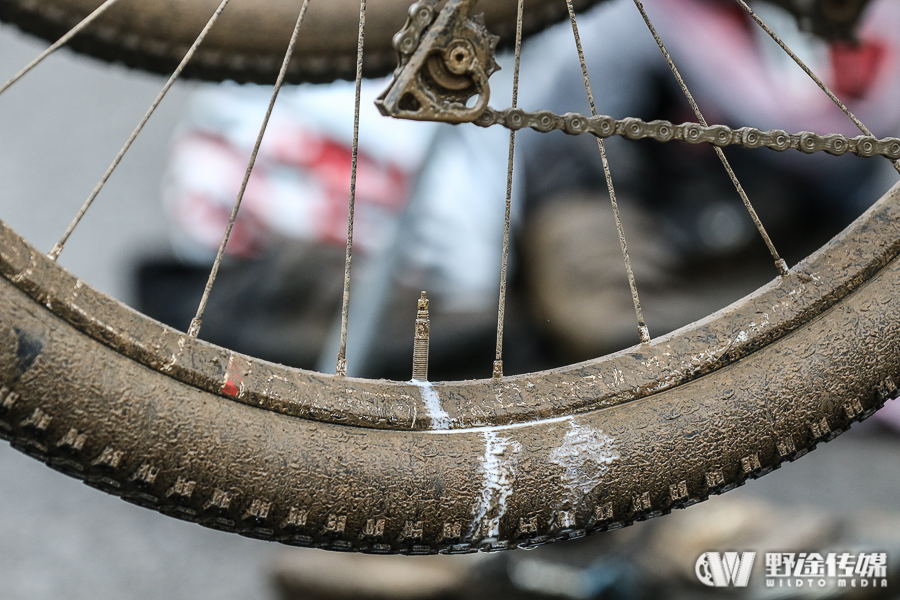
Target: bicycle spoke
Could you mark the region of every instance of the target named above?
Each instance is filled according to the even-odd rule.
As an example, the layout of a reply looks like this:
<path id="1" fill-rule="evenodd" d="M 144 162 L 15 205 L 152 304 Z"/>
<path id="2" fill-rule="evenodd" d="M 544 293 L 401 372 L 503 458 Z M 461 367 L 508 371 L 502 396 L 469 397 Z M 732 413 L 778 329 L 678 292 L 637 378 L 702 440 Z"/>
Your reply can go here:
<path id="1" fill-rule="evenodd" d="M 97 197 L 131 146 L 153 114 L 171 87 L 180 76 L 183 70 L 192 58 L 202 42 L 230 0 L 222 0 L 216 11 L 207 23 L 151 105 L 110 165 L 65 231 L 59 242 L 52 248 L 48 255 L 51 260 L 56 260 L 63 249 L 65 244 Z"/>
<path id="2" fill-rule="evenodd" d="M 736 0 L 738 3 L 749 15 L 814 82 L 838 107 L 854 124 L 863 134 L 874 137 L 874 135 L 856 116 L 806 64 L 798 57 L 774 31 L 770 28 L 744 0 Z M 892 164 L 896 170 L 900 173 L 900 161 L 892 160 Z"/>
<path id="3" fill-rule="evenodd" d="M 714 150 L 730 178 L 746 208 L 753 222 L 768 248 L 777 268 L 782 276 L 788 275 L 789 271 L 787 264 L 780 256 L 751 203 L 747 194 L 726 157 L 723 150 L 718 146 L 714 146 Z M 707 128 L 708 123 L 702 114 L 692 94 L 688 88 L 644 7 L 640 0 L 633 0 L 654 38 L 679 86 L 688 101 L 700 124 Z"/>
<path id="4" fill-rule="evenodd" d="M 71 29 L 58 40 L 45 50 L 17 73 L 0 88 L 0 95 L 8 89 L 49 56 L 63 46 L 109 8 L 115 4 L 119 0 L 106 0 L 103 4 L 96 9 Z"/>
<path id="5" fill-rule="evenodd" d="M 621 220 L 613 182 L 604 144 L 602 138 L 597 138 L 597 141 L 614 217 L 624 261 L 637 320 L 639 336 L 642 344 L 646 344 L 651 341 L 648 328 L 645 323 L 628 250 L 624 229 Z M 573 31 L 586 91 L 592 115 L 597 116 L 597 111 L 587 69 L 573 5 L 573 0 L 566 0 L 569 17 Z"/>
<path id="6" fill-rule="evenodd" d="M 502 246 L 499 301 L 495 359 L 492 373 L 494 378 L 501 378 L 503 374 L 503 368 L 502 353 L 507 289 L 511 207 L 516 131 L 511 129 L 509 145 L 506 194 L 503 241 Z M 518 0 L 514 66 L 512 100 L 511 106 L 514 110 L 517 106 L 523 20 L 524 0 Z"/>
<path id="7" fill-rule="evenodd" d="M 363 60 L 363 53 L 366 5 L 366 0 L 360 0 L 357 54 L 357 64 L 355 82 L 354 128 L 353 133 L 351 163 L 350 191 L 348 217 L 348 231 L 346 247 L 341 316 L 341 332 L 340 347 L 337 359 L 336 372 L 337 376 L 346 376 L 347 369 L 346 356 L 348 322 L 349 316 L 350 281 L 356 190 L 360 103 Z"/>
<path id="8" fill-rule="evenodd" d="M 283 84 L 294 50 L 301 26 L 309 4 L 309 0 L 303 0 L 301 8 L 287 49 L 269 101 L 268 106 L 249 160 L 248 165 L 224 234 L 204 290 L 196 315 L 192 320 L 188 332 L 189 336 L 194 337 L 198 335 L 209 296 L 214 283 L 229 239 L 247 187 L 264 136 L 279 92 Z"/>

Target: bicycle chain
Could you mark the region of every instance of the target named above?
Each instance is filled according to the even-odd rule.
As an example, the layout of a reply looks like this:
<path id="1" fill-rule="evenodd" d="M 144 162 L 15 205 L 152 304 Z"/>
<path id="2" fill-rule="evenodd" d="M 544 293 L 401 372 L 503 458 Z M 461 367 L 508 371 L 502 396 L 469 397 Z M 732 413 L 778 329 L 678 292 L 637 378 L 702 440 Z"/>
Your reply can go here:
<path id="1" fill-rule="evenodd" d="M 419 44 L 423 35 L 433 22 L 436 16 L 436 10 L 437 0 L 420 0 L 409 7 L 407 21 L 403 28 L 393 37 L 392 44 L 398 55 L 398 65 L 393 76 L 397 77 L 409 61 Z"/>
<path id="2" fill-rule="evenodd" d="M 677 140 L 692 144 L 709 143 L 720 147 L 738 145 L 747 148 L 759 148 L 764 147 L 780 152 L 790 149 L 795 149 L 808 154 L 823 152 L 833 155 L 842 155 L 849 152 L 861 157 L 884 156 L 892 160 L 900 160 L 900 138 L 889 137 L 881 139 L 863 135 L 850 138 L 840 134 L 819 135 L 811 132 L 789 133 L 783 130 L 772 130 L 764 131 L 750 127 L 734 129 L 724 125 L 703 126 L 698 123 L 685 123 L 677 125 L 665 120 L 644 121 L 633 117 L 618 119 L 603 115 L 588 117 L 576 113 L 556 114 L 549 111 L 528 112 L 517 108 L 501 110 L 488 108 L 473 122 L 482 127 L 501 125 L 511 130 L 529 128 L 542 132 L 560 130 L 571 135 L 589 133 L 599 138 L 619 136 L 632 140 L 651 139 L 662 142 Z"/>
<path id="3" fill-rule="evenodd" d="M 589 117 L 575 113 L 560 115 L 547 111 L 528 112 L 518 108 L 499 110 L 487 107 L 479 114 L 452 102 L 437 103 L 443 97 L 438 85 L 429 97 L 435 107 L 418 107 L 413 111 L 404 111 L 395 106 L 388 106 L 382 101 L 391 88 L 379 99 L 381 112 L 395 117 L 458 123 L 470 121 L 482 127 L 499 125 L 515 131 L 527 127 L 542 132 L 558 130 L 574 135 L 589 133 L 600 138 L 619 136 L 632 140 L 651 139 L 661 142 L 677 140 L 693 144 L 708 143 L 718 146 L 741 146 L 745 148 L 767 148 L 780 152 L 793 149 L 810 154 L 823 151 L 835 156 L 850 153 L 863 157 L 882 156 L 892 160 L 900 160 L 900 138 L 889 137 L 881 139 L 865 135 L 849 137 L 836 133 L 821 135 L 807 131 L 792 133 L 779 129 L 763 131 L 754 127 L 731 128 L 726 125 L 705 126 L 698 123 L 683 123 L 679 125 L 661 120 L 647 122 L 634 117 L 619 119 L 604 115 Z M 422 43 L 437 16 L 435 0 L 421 0 L 410 7 L 407 23 L 394 37 L 393 44 L 398 53 L 399 64 L 394 74 L 396 83 L 409 68 L 410 59 Z M 455 42 L 451 38 L 429 41 L 436 52 Z M 419 86 L 426 85 L 408 72 L 405 77 Z M 485 36 L 480 43 L 488 43 L 489 37 Z M 485 50 L 493 54 L 493 48 Z"/>

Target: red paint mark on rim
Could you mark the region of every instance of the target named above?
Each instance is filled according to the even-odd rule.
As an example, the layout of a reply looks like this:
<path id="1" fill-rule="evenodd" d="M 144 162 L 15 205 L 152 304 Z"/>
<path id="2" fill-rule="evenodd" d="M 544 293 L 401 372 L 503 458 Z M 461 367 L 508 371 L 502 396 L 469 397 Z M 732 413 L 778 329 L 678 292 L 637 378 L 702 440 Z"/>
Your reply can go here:
<path id="1" fill-rule="evenodd" d="M 222 388 L 222 392 L 227 395 L 235 397 L 240 393 L 240 387 L 231 381 L 226 381 Z"/>
<path id="2" fill-rule="evenodd" d="M 231 354 L 222 387 L 221 392 L 229 396 L 236 397 L 242 393 L 243 389 L 243 380 L 239 369 L 236 364 L 236 354 Z"/>

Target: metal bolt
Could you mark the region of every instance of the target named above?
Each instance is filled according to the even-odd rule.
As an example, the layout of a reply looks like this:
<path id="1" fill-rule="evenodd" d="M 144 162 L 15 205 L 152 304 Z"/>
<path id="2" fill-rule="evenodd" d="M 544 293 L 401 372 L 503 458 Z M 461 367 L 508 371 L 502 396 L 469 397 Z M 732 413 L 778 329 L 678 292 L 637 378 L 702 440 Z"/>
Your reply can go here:
<path id="1" fill-rule="evenodd" d="M 493 364 L 493 368 L 492 375 L 494 379 L 501 379 L 503 376 L 503 360 L 495 360 Z"/>

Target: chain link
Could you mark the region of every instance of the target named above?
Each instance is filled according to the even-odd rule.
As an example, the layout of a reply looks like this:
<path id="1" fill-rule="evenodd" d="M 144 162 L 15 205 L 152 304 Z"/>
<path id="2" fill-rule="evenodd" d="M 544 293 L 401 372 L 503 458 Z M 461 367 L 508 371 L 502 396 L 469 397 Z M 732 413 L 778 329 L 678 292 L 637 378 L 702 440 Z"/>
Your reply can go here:
<path id="1" fill-rule="evenodd" d="M 423 34 L 434 21 L 437 14 L 436 10 L 437 0 L 420 0 L 409 7 L 407 21 L 402 30 L 395 34 L 391 42 L 398 55 L 399 63 L 395 71 L 395 77 L 408 62 L 410 58 L 418 47 Z"/>
<path id="2" fill-rule="evenodd" d="M 542 132 L 560 130 L 571 135 L 590 133 L 599 138 L 618 136 L 633 140 L 650 139 L 662 142 L 677 140 L 693 144 L 708 143 L 721 147 L 735 145 L 747 148 L 759 148 L 764 147 L 781 152 L 792 148 L 809 154 L 820 152 L 836 155 L 851 153 L 863 157 L 884 156 L 892 160 L 900 160 L 900 138 L 878 138 L 862 135 L 850 138 L 839 134 L 821 135 L 809 132 L 792 134 L 782 130 L 763 131 L 748 127 L 733 129 L 724 125 L 713 125 L 705 127 L 697 123 L 674 124 L 664 120 L 648 122 L 632 117 L 620 119 L 602 115 L 589 117 L 575 113 L 560 115 L 547 111 L 528 112 L 518 108 L 501 110 L 487 108 L 475 122 L 478 126 L 487 127 L 498 124 L 515 131 L 527 127 Z"/>
<path id="3" fill-rule="evenodd" d="M 724 125 L 705 126 L 698 123 L 685 123 L 678 125 L 662 120 L 647 122 L 637 118 L 616 119 L 601 115 L 589 117 L 575 113 L 560 115 L 547 111 L 528 112 L 518 108 L 499 110 L 488 108 L 474 121 L 478 126 L 487 127 L 498 124 L 515 131 L 527 127 L 543 132 L 560 130 L 572 135 L 589 133 L 601 138 L 619 136 L 634 140 L 647 138 L 662 142 L 677 140 L 693 144 L 708 143 L 721 147 L 735 145 L 747 148 L 768 148 L 779 152 L 792 149 L 807 153 L 825 152 L 832 155 L 855 154 L 862 157 L 883 156 L 895 161 L 900 159 L 900 138 L 891 137 L 879 139 L 869 135 L 860 135 L 852 138 L 839 134 L 820 135 L 812 132 L 789 133 L 783 130 L 761 130 L 749 127 L 734 129 Z M 419 0 L 410 7 L 407 22 L 402 30 L 394 36 L 393 44 L 398 53 L 399 63 L 397 74 L 408 63 L 426 31 L 435 20 L 438 0 Z"/>

